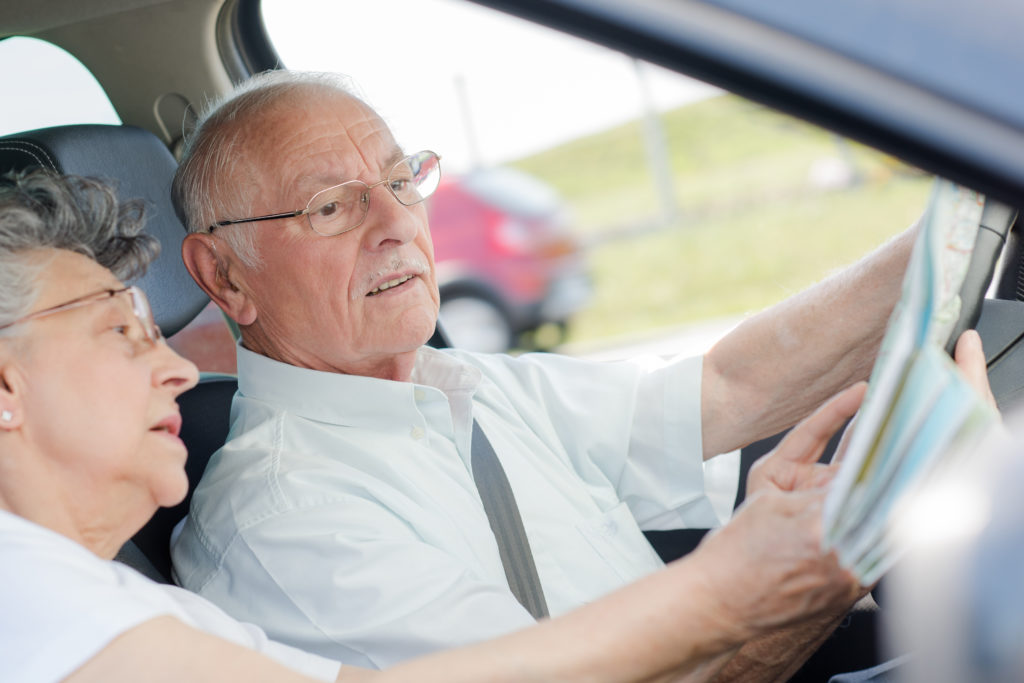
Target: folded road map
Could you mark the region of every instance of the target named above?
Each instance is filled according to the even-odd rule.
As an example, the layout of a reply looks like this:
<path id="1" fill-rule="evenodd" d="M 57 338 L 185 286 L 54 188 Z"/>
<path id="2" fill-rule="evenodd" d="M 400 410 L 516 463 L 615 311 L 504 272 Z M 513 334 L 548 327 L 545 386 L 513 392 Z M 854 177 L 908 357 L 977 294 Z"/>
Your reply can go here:
<path id="1" fill-rule="evenodd" d="M 996 410 L 987 404 L 962 376 L 944 348 L 960 315 L 960 288 L 969 265 L 984 205 L 984 196 L 940 178 L 936 183 L 904 278 L 902 296 L 891 317 L 878 358 L 871 374 L 867 395 L 852 426 L 847 451 L 825 502 L 823 543 L 826 550 L 835 549 L 842 565 L 852 571 L 865 585 L 873 583 L 889 569 L 901 553 L 888 537 L 895 511 L 938 470 L 942 463 L 977 442 L 998 419 Z"/>

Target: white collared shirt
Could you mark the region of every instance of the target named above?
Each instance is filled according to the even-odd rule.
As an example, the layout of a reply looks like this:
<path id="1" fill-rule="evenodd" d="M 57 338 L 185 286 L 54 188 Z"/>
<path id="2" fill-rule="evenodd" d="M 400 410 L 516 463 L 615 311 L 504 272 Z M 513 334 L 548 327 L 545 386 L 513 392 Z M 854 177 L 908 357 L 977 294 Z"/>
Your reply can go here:
<path id="1" fill-rule="evenodd" d="M 227 445 L 214 455 L 194 496 L 191 513 L 172 549 L 177 579 L 238 618 L 260 624 L 272 638 L 355 665 L 381 667 L 436 650 L 490 638 L 534 623 L 509 590 L 497 548 L 470 471 L 471 426 L 475 417 L 500 457 L 520 509 L 550 611 L 554 617 L 663 566 L 639 530 L 717 526 L 717 520 L 703 489 L 700 425 L 700 357 L 660 363 L 593 363 L 545 353 L 513 357 L 421 348 L 410 383 L 307 370 L 274 361 L 239 347 L 239 390 L 232 407 L 232 426 Z"/>

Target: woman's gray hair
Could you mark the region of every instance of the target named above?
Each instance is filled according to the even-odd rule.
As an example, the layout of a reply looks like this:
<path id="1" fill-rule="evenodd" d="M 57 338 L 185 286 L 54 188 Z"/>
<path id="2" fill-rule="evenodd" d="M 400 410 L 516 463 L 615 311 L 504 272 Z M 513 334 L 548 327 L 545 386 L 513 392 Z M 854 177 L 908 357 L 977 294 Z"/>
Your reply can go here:
<path id="1" fill-rule="evenodd" d="M 248 217 L 257 189 L 257 181 L 264 170 L 252 167 L 249 151 L 258 141 L 250 137 L 247 124 L 258 114 L 276 102 L 298 100 L 300 95 L 312 92 L 339 92 L 362 101 L 350 79 L 342 74 L 274 70 L 255 75 L 224 96 L 208 105 L 185 140 L 181 159 L 172 184 L 172 198 L 179 218 L 190 232 L 208 232 L 217 220 Z M 254 224 L 236 224 L 220 233 L 243 262 L 251 268 L 261 263 L 253 239 Z"/>
<path id="2" fill-rule="evenodd" d="M 116 277 L 123 280 L 141 275 L 159 251 L 159 241 L 143 233 L 143 207 L 140 201 L 119 202 L 112 188 L 99 180 L 76 176 L 62 176 L 49 171 L 38 169 L 33 171 L 13 172 L 0 176 L 0 293 L 0 325 L 7 324 L 27 314 L 38 296 L 36 278 L 44 265 L 35 257 L 40 249 L 64 249 L 87 256 L 113 272 Z"/>

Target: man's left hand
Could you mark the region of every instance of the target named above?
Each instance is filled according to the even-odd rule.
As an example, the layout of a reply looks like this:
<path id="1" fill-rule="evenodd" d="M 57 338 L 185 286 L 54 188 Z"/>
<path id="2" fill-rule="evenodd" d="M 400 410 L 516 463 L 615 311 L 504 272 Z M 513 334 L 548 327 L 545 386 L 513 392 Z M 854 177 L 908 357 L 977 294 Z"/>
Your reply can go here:
<path id="1" fill-rule="evenodd" d="M 967 381 L 990 406 L 997 407 L 988 379 L 986 362 L 981 339 L 976 330 L 966 330 L 959 338 L 954 351 L 955 362 Z"/>

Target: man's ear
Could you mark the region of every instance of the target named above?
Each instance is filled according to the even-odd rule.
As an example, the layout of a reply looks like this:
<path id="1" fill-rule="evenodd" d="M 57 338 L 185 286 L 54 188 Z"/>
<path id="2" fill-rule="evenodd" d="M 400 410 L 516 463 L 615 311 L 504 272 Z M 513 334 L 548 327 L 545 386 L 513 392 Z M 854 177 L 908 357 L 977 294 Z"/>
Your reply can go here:
<path id="1" fill-rule="evenodd" d="M 240 271 L 225 252 L 230 252 L 230 248 L 225 246 L 215 237 L 207 233 L 192 233 L 187 235 L 182 245 L 182 258 L 187 269 L 195 281 L 226 314 L 241 326 L 249 325 L 256 321 L 257 313 L 254 303 L 242 283 L 236 283 L 235 278 L 241 275 Z"/>

